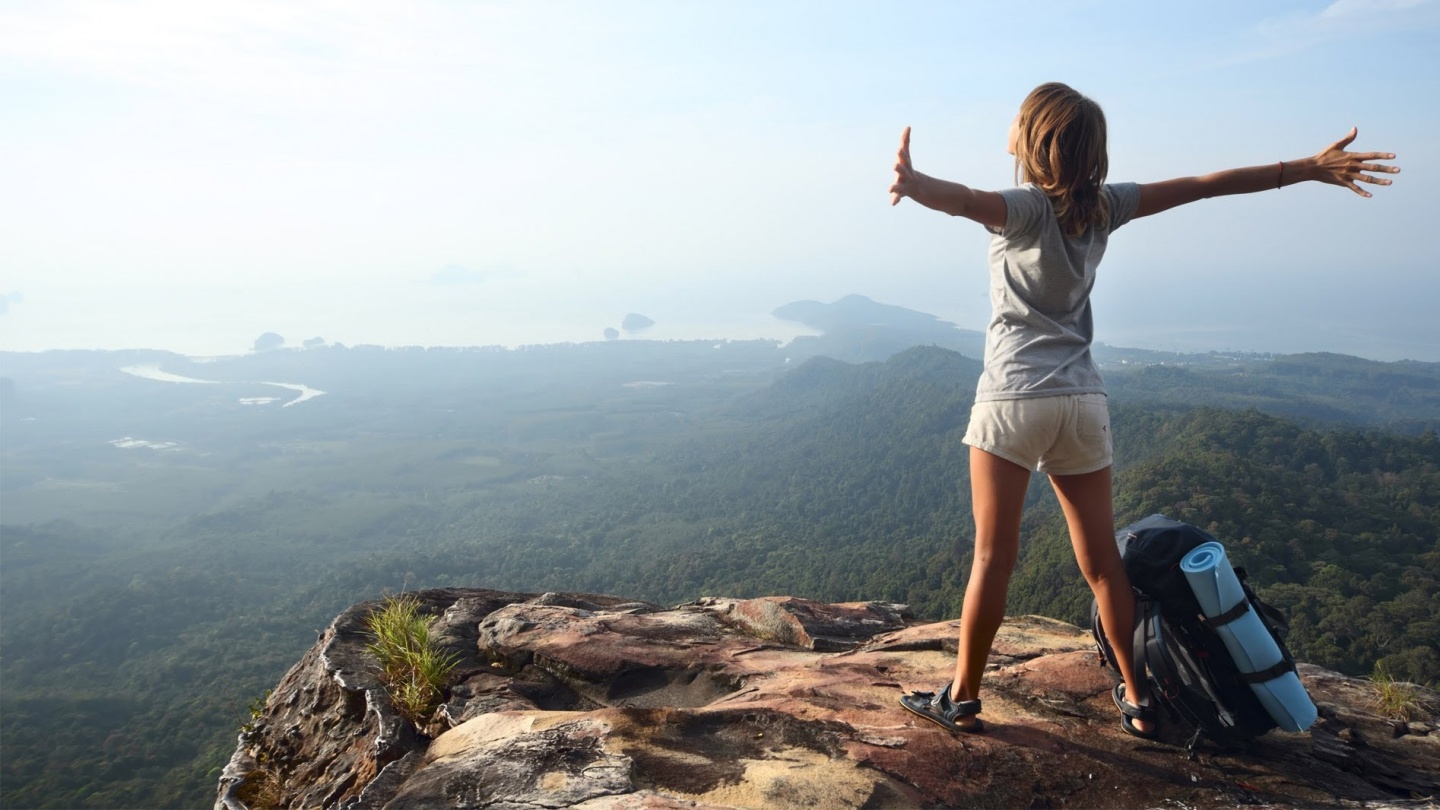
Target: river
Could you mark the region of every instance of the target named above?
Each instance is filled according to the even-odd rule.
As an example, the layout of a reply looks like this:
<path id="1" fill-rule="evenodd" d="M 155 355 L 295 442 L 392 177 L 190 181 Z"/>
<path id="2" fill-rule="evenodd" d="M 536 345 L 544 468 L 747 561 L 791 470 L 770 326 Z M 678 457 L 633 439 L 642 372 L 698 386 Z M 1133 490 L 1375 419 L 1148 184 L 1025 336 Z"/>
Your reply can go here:
<path id="1" fill-rule="evenodd" d="M 220 381 L 198 379 L 175 374 L 161 370 L 158 365 L 123 366 L 120 371 L 134 376 L 162 382 L 185 384 L 205 384 L 210 385 L 227 384 Z M 309 387 L 303 384 L 259 381 L 258 384 L 282 388 L 297 392 L 298 396 L 284 403 L 281 407 L 289 407 L 323 395 L 327 392 Z M 265 405 L 279 398 L 255 397 L 241 397 L 240 402 L 247 405 Z M 256 384 L 247 382 L 232 382 L 228 384 Z"/>

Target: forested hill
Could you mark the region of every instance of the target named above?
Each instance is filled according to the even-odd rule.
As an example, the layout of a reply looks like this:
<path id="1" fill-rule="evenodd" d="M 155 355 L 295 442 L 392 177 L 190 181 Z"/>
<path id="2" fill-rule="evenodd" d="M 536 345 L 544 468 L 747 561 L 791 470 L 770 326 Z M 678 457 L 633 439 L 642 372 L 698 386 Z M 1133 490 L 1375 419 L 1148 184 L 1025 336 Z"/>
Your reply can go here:
<path id="1" fill-rule="evenodd" d="M 1119 401 L 1244 409 L 1249 408 L 1319 424 L 1350 424 L 1374 426 L 1415 434 L 1440 428 L 1440 364 L 1406 361 L 1386 363 L 1336 354 L 1316 353 L 1271 357 L 1208 355 L 1182 355 L 1165 362 L 1150 362 L 1134 365 L 1116 363 L 1106 367 L 1105 375 L 1112 399 Z"/>
<path id="2" fill-rule="evenodd" d="M 735 409 L 755 421 L 727 433 L 681 440 L 638 470 L 588 485 L 616 488 L 604 500 L 629 503 L 639 519 L 628 530 L 608 529 L 633 551 L 611 562 L 596 554 L 585 566 L 607 572 L 587 585 L 625 584 L 619 589 L 675 599 L 694 593 L 791 593 L 821 599 L 881 598 L 910 603 L 924 616 L 954 615 L 959 609 L 971 538 L 967 449 L 961 442 L 978 365 L 948 351 L 915 348 L 882 365 L 854 366 L 824 362 L 805 367 Z M 1264 595 L 1295 614 L 1292 644 L 1302 659 L 1352 673 L 1367 673 L 1381 660 L 1392 673 L 1427 683 L 1440 679 L 1440 540 L 1440 442 L 1433 431 L 1415 437 L 1377 431 L 1309 429 L 1256 411 L 1160 410 L 1123 402 L 1113 408 L 1117 445 L 1117 526 L 1157 512 L 1200 525 L 1228 544 L 1234 563 L 1246 566 Z M 1043 481 L 1032 487 L 1025 545 L 1011 601 L 1011 612 L 1036 612 L 1083 624 L 1090 598 L 1071 556 L 1064 523 Z M 568 547 L 561 557 L 586 556 L 584 548 Z M 647 527 L 669 524 L 668 535 Z"/>
<path id="3" fill-rule="evenodd" d="M 875 599 L 909 603 L 922 618 L 958 614 L 972 543 L 965 427 L 979 363 L 944 349 L 916 348 L 861 366 L 818 358 L 778 375 L 766 347 L 640 346 L 619 371 L 595 359 L 630 348 L 440 356 L 421 390 L 406 388 L 403 356 L 381 353 L 395 377 L 367 382 L 359 362 L 326 380 L 327 395 L 286 409 L 234 405 L 221 385 L 180 385 L 127 378 L 93 357 L 96 383 L 78 365 L 52 377 L 16 373 L 5 415 L 37 420 L 25 436 L 9 421 L 3 450 L 6 505 L 70 518 L 6 523 L 0 535 L 0 682 L 0 804 L 24 806 L 187 806 L 205 803 L 249 701 L 277 680 L 340 609 L 387 591 L 438 586 L 609 593 L 673 604 L 705 595 L 787 594 L 829 601 Z M 1251 573 L 1267 598 L 1293 613 L 1292 648 L 1301 659 L 1353 674 L 1368 674 L 1382 661 L 1394 676 L 1429 683 L 1440 679 L 1440 445 L 1434 433 L 1321 426 L 1251 411 L 1188 407 L 1181 398 L 1116 397 L 1117 519 L 1122 523 L 1157 511 L 1207 527 Z M 1035 481 L 1009 609 L 1083 622 L 1088 600 L 1051 494 Z M 302 371 L 325 355 L 260 358 L 275 367 L 261 376 L 234 365 L 191 371 L 219 378 L 316 381 Z M 107 441 L 124 435 L 175 442 L 176 449 L 121 448 Z M 504 376 L 461 372 L 483 362 L 499 364 Z M 143 416 L 145 433 L 124 427 Z"/>

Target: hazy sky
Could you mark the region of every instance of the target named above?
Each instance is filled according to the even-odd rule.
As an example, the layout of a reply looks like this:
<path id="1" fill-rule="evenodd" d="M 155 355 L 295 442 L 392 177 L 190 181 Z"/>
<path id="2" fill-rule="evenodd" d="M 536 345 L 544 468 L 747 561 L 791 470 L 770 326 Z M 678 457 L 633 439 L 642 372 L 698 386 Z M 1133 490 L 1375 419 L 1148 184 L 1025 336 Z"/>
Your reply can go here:
<path id="1" fill-rule="evenodd" d="M 352 343 L 453 345 L 595 339 L 633 310 L 654 318 L 656 337 L 778 335 L 767 313 L 784 302 L 859 293 L 982 329 L 987 311 L 983 229 L 906 203 L 892 210 L 886 192 L 899 131 L 910 124 L 918 169 L 988 189 L 1013 182 L 1005 132 L 1019 102 L 1034 84 L 1061 79 L 1099 100 L 1110 119 L 1112 180 L 1150 180 L 1309 155 L 1358 124 L 1357 148 L 1396 151 L 1404 173 L 1370 200 L 1318 185 L 1198 204 L 1126 227 L 1112 242 L 1096 298 L 1101 341 L 1161 348 L 1343 351 L 1382 359 L 1440 359 L 1440 251 L 1434 239 L 1440 123 L 1440 0 L 1161 3 L 839 2 L 62 2 L 0 2 L 0 345 L 7 349 L 155 347 L 200 354 L 243 352 L 262 331 Z"/>

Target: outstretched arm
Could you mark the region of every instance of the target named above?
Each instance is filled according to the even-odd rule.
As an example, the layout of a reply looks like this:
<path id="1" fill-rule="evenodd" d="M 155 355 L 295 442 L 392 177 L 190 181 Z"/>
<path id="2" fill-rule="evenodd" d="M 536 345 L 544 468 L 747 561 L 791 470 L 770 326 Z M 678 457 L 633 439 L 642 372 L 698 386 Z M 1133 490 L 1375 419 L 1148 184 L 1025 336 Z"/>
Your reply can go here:
<path id="1" fill-rule="evenodd" d="M 1391 179 L 1374 176 L 1366 172 L 1399 173 L 1398 167 L 1374 163 L 1370 161 L 1395 159 L 1394 153 L 1368 152 L 1349 152 L 1344 149 L 1356 138 L 1358 131 L 1353 127 L 1348 134 L 1312 157 L 1272 164 L 1223 171 L 1198 177 L 1188 177 L 1141 185 L 1136 217 L 1144 217 L 1199 200 L 1211 197 L 1259 192 L 1307 181 L 1316 181 L 1346 187 L 1363 197 L 1373 196 L 1356 183 L 1390 185 Z"/>
<path id="2" fill-rule="evenodd" d="M 955 216 L 962 216 L 993 228 L 1003 228 L 1006 221 L 1006 206 L 1000 194 L 972 189 L 962 184 L 933 178 L 915 171 L 912 166 L 909 149 L 910 131 L 908 125 L 904 130 L 894 169 L 895 179 L 890 189 L 892 206 L 906 196 L 929 208 Z"/>

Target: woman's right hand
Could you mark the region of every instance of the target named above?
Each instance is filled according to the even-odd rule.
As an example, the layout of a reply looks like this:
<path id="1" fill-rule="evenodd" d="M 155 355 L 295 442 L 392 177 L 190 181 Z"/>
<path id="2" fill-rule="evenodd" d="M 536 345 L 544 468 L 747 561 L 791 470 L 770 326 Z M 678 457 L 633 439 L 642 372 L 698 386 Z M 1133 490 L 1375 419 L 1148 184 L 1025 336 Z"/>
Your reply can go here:
<path id="1" fill-rule="evenodd" d="M 910 155 L 910 129 L 907 125 L 903 132 L 894 168 L 895 179 L 890 188 L 892 207 L 905 197 L 909 197 L 925 207 L 955 216 L 963 216 L 992 228 L 1004 228 L 1007 216 L 1006 204 L 999 193 L 974 190 L 962 184 L 938 179 L 916 172 L 913 168 Z"/>
<path id="2" fill-rule="evenodd" d="M 895 179 L 890 189 L 892 206 L 898 203 L 903 197 L 911 196 L 912 188 L 915 181 L 915 174 L 911 161 L 909 148 L 910 134 L 910 127 L 907 126 L 903 131 L 894 169 L 895 173 Z"/>
<path id="3" fill-rule="evenodd" d="M 1371 193 L 1359 187 L 1357 183 L 1365 183 L 1379 185 L 1390 185 L 1392 181 L 1388 178 L 1378 177 L 1366 173 L 1398 173 L 1400 168 L 1371 162 L 1379 160 L 1394 160 L 1394 153 L 1370 152 L 1349 152 L 1344 149 L 1357 138 L 1358 128 L 1353 128 L 1348 134 L 1327 147 L 1312 158 L 1312 179 L 1326 183 L 1346 187 L 1363 197 L 1372 197 Z"/>

